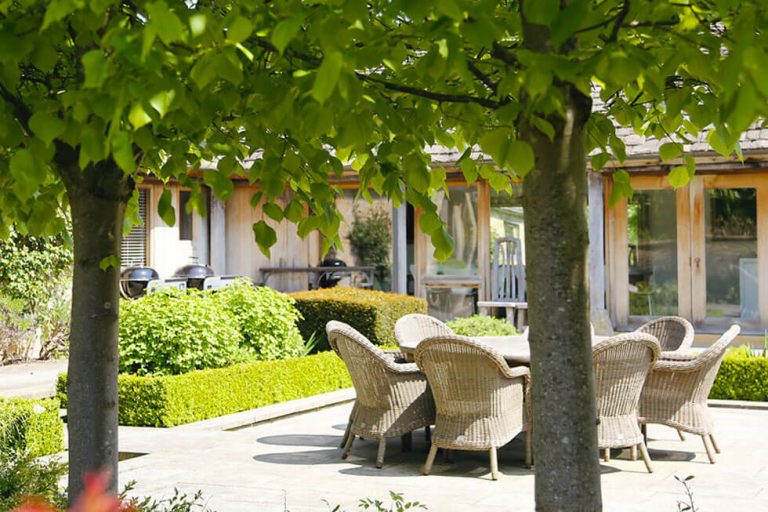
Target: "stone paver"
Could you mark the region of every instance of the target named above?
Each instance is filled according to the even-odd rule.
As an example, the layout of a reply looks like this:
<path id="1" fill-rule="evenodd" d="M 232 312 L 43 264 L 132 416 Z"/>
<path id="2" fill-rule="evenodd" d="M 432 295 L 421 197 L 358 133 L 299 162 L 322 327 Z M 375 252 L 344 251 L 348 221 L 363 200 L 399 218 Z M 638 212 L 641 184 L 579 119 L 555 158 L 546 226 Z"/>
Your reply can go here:
<path id="1" fill-rule="evenodd" d="M 383 470 L 374 468 L 376 442 L 356 441 L 348 460 L 342 462 L 338 446 L 351 405 L 345 404 L 236 431 L 199 431 L 188 429 L 121 428 L 121 451 L 148 453 L 120 463 L 121 482 L 136 480 L 136 495 L 169 496 L 175 488 L 192 493 L 200 488 L 210 500 L 210 506 L 219 511 L 329 512 L 326 502 L 351 510 L 362 497 L 387 498 L 389 490 L 404 493 L 406 499 L 422 501 L 433 511 L 525 511 L 534 509 L 534 472 L 523 467 L 523 441 L 516 440 L 500 452 L 499 461 L 502 477 L 491 482 L 485 453 L 458 452 L 453 464 L 446 464 L 439 455 L 432 476 L 420 476 L 420 467 L 426 457 L 424 433 L 415 434 L 412 453 L 402 453 L 397 439 L 389 442 Z M 768 510 L 768 445 L 762 437 L 768 430 L 768 411 L 720 409 L 713 409 L 719 430 L 717 439 L 723 452 L 714 466 L 708 463 L 700 439 L 690 435 L 682 443 L 674 430 L 659 426 L 649 427 L 651 456 L 654 460 L 655 473 L 646 473 L 642 462 L 619 458 L 603 464 L 602 486 L 605 511 L 638 511 L 677 510 L 677 501 L 684 498 L 683 487 L 673 477 L 693 475 L 694 498 L 701 511 L 742 510 Z"/>
<path id="2" fill-rule="evenodd" d="M 59 374 L 65 372 L 67 368 L 67 359 L 36 361 L 28 363 L 19 363 L 0 367 L 0 397 L 37 398 L 53 396 L 55 392 L 55 386 Z"/>

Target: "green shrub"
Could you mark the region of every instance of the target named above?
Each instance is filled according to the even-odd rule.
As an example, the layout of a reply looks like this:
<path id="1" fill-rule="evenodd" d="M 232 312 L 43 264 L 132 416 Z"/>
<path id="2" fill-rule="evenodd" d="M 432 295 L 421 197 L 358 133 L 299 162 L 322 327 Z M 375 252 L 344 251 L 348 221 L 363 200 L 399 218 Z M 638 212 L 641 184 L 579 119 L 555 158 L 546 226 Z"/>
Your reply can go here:
<path id="1" fill-rule="evenodd" d="M 248 279 L 240 279 L 227 288 L 216 291 L 213 297 L 232 313 L 241 336 L 241 342 L 256 360 L 271 360 L 300 356 L 303 348 L 303 341 L 297 325 L 300 316 L 292 298 L 269 287 L 254 287 Z"/>
<path id="2" fill-rule="evenodd" d="M 456 334 L 460 335 L 473 337 L 482 336 L 509 336 L 519 334 L 514 326 L 510 324 L 505 320 L 485 315 L 476 315 L 469 317 L 461 317 L 450 320 L 447 324 Z"/>
<path id="3" fill-rule="evenodd" d="M 37 458 L 28 450 L 16 450 L 0 449 L 0 511 L 6 511 L 13 510 L 24 502 L 27 497 L 33 496 L 62 509 L 66 506 L 66 496 L 59 486 L 59 482 L 66 473 L 66 466 L 57 460 L 51 460 L 45 461 Z"/>
<path id="4" fill-rule="evenodd" d="M 254 362 L 216 369 L 196 371 L 174 376 L 151 376 L 119 375 L 118 380 L 119 404 L 119 423 L 123 425 L 169 427 L 286 401 L 346 388 L 352 385 L 344 363 L 331 351 L 310 356 L 282 360 Z M 60 375 L 57 389 L 62 402 L 66 400 L 66 375 Z"/>
<path id="5" fill-rule="evenodd" d="M 335 320 L 345 322 L 362 333 L 374 344 L 387 345 L 396 343 L 394 336 L 394 324 L 401 317 L 410 313 L 427 313 L 427 305 L 424 299 L 406 295 L 355 288 L 335 287 L 326 289 L 298 292 L 291 294 L 296 301 L 296 306 L 304 319 L 299 322 L 299 328 L 303 336 L 307 339 L 314 334 L 320 338 L 318 345 L 321 350 L 329 350 L 325 327 L 328 321 Z"/>
<path id="6" fill-rule="evenodd" d="M 24 399 L 6 399 L 0 398 L 0 452 L 12 451 L 17 452 L 28 452 L 30 456 L 35 457 L 57 453 L 63 450 L 63 423 L 59 416 L 59 400 L 55 399 L 30 400 Z"/>
<path id="7" fill-rule="evenodd" d="M 729 351 L 724 358 L 710 394 L 710 398 L 717 399 L 745 400 L 750 401 L 768 401 L 768 358 L 763 355 L 753 355 L 749 347 L 741 347 Z"/>
<path id="8" fill-rule="evenodd" d="M 135 300 L 122 300 L 119 325 L 120 347 L 120 372 L 141 375 L 175 375 L 198 369 L 223 367 L 246 359 L 246 355 L 239 345 L 240 337 L 236 320 L 230 311 L 223 307 L 208 294 L 195 290 L 183 291 L 170 288 Z"/>

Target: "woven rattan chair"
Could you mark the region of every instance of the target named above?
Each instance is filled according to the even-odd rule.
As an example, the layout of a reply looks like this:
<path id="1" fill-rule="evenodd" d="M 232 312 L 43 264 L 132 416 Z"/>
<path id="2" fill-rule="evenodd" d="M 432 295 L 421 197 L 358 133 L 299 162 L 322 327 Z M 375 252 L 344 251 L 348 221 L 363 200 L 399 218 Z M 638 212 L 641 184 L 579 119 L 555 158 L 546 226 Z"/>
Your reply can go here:
<path id="1" fill-rule="evenodd" d="M 693 327 L 689 321 L 681 317 L 673 316 L 668 316 L 655 319 L 643 325 L 636 331 L 653 335 L 658 339 L 662 352 L 685 351 L 691 347 L 694 339 L 694 331 Z"/>
<path id="2" fill-rule="evenodd" d="M 593 369 L 595 381 L 598 422 L 598 447 L 604 451 L 604 461 L 610 460 L 610 449 L 631 447 L 634 460 L 635 448 L 639 449 L 648 472 L 653 471 L 647 449 L 638 422 L 638 404 L 643 386 L 649 371 L 658 358 L 660 350 L 658 341 L 649 334 L 636 332 L 612 337 L 595 345 L 592 350 Z"/>
<path id="3" fill-rule="evenodd" d="M 394 332 L 397 343 L 402 346 L 404 343 L 411 346 L 415 346 L 423 340 L 430 337 L 446 335 L 454 335 L 453 330 L 441 321 L 431 316 L 420 314 L 408 314 L 398 319 L 394 328 Z"/>
<path id="4" fill-rule="evenodd" d="M 381 350 L 382 354 L 387 358 L 394 363 L 402 363 L 407 362 L 404 354 L 398 350 Z M 340 443 L 339 447 L 343 448 L 346 444 L 350 434 L 351 425 L 356 411 L 356 402 L 354 402 L 352 411 L 351 411 L 344 434 Z M 329 343 L 330 346 L 335 353 L 341 357 L 335 342 L 335 337 L 332 338 L 330 331 L 335 322 L 327 322 L 326 331 Z M 427 432 L 429 435 L 429 430 Z"/>
<path id="5" fill-rule="evenodd" d="M 490 348 L 467 338 L 453 335 L 429 338 L 420 343 L 416 352 L 416 362 L 426 375 L 433 393 L 437 412 L 431 447 L 423 472 L 429 475 L 438 448 L 490 452 L 491 477 L 496 480 L 498 476 L 497 448 L 506 444 L 522 431 L 526 431 L 526 464 L 530 467 L 531 457 L 529 430 L 529 420 L 530 416 L 528 394 L 529 371 L 528 367 L 516 367 L 511 369 L 500 355 Z"/>
<path id="6" fill-rule="evenodd" d="M 422 427 L 428 427 L 434 423 L 435 413 L 434 402 L 426 379 L 414 363 L 398 363 L 371 343 L 361 334 L 347 324 L 333 321 L 327 324 L 329 340 L 347 366 L 356 392 L 356 399 L 350 419 L 349 432 L 341 457 L 346 459 L 356 436 L 379 440 L 376 467 L 382 468 L 387 438 L 400 437 Z"/>
<path id="7" fill-rule="evenodd" d="M 708 438 L 715 452 L 721 453 L 713 437 L 714 423 L 707 404 L 707 399 L 728 345 L 734 340 L 740 331 L 740 326 L 734 325 L 713 344 L 694 359 L 688 361 L 660 360 L 652 368 L 642 392 L 639 410 L 639 421 L 644 424 L 663 424 L 679 430 L 701 436 L 709 461 L 714 464 L 715 460 L 708 442 Z"/>

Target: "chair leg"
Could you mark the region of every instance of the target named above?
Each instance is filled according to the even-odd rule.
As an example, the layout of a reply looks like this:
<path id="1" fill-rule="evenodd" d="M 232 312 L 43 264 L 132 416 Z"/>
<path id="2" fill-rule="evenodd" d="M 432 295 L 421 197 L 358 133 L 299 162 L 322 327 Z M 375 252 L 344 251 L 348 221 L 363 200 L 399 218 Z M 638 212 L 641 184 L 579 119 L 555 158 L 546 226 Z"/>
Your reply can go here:
<path id="1" fill-rule="evenodd" d="M 402 452 L 410 452 L 412 448 L 412 433 L 408 433 L 401 436 L 402 446 Z"/>
<path id="2" fill-rule="evenodd" d="M 532 432 L 529 430 L 524 433 L 525 449 L 525 466 L 529 468 L 533 467 L 532 452 Z"/>
<path id="3" fill-rule="evenodd" d="M 342 459 L 347 459 L 350 450 L 352 446 L 353 442 L 355 438 L 355 435 L 350 432 L 350 433 L 347 437 L 345 445 L 342 452 Z"/>
<path id="4" fill-rule="evenodd" d="M 438 449 L 436 445 L 432 444 L 430 448 L 428 456 L 422 471 L 423 475 L 428 475 L 431 471 Z"/>
<path id="5" fill-rule="evenodd" d="M 497 451 L 495 447 L 490 448 L 490 456 L 491 476 L 492 480 L 498 480 L 498 468 Z"/>
<path id="6" fill-rule="evenodd" d="M 376 463 L 376 467 L 380 469 L 383 465 L 383 463 L 386 447 L 386 438 L 382 437 L 379 441 Z"/>
<path id="7" fill-rule="evenodd" d="M 636 461 L 637 459 L 637 446 L 631 446 L 630 449 L 630 458 L 632 461 Z"/>
<path id="8" fill-rule="evenodd" d="M 610 450 L 609 448 L 605 448 L 603 451 L 603 458 L 604 462 L 610 462 Z"/>
<path id="9" fill-rule="evenodd" d="M 641 442 L 636 446 L 640 449 L 641 456 L 649 473 L 652 473 L 653 471 L 648 451 L 645 443 Z"/>
<path id="10" fill-rule="evenodd" d="M 713 434 L 710 434 L 709 437 L 711 443 L 715 451 L 715 453 L 719 454 L 721 453 L 719 447 L 716 442 L 714 437 Z"/>
<path id="11" fill-rule="evenodd" d="M 344 448 L 350 435 L 352 422 L 353 423 L 357 405 L 355 401 L 349 417 L 348 422 L 346 426 L 345 431 L 339 446 L 340 448 Z"/>
<path id="12" fill-rule="evenodd" d="M 711 464 L 715 464 L 715 460 L 711 449 L 708 442 L 707 441 L 707 436 L 703 435 L 701 437 L 704 444 L 707 455 Z"/>
<path id="13" fill-rule="evenodd" d="M 686 438 L 681 430 L 677 430 L 677 432 L 681 441 L 685 441 Z"/>

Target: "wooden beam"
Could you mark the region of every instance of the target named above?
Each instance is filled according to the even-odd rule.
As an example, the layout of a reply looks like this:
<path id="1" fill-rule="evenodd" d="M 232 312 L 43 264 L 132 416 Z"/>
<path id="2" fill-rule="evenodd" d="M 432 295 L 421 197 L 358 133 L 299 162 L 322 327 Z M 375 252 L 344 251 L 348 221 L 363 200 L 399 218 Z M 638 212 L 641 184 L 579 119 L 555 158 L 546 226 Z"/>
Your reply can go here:
<path id="1" fill-rule="evenodd" d="M 479 301 L 490 300 L 490 224 L 491 220 L 490 209 L 490 187 L 488 182 L 484 180 L 478 183 L 477 223 L 478 227 L 477 238 L 478 272 L 481 282 L 478 294 Z"/>
<path id="2" fill-rule="evenodd" d="M 588 194 L 589 216 L 589 267 L 590 301 L 592 310 L 605 310 L 605 261 L 604 248 L 605 242 L 603 177 L 597 173 L 589 172 Z"/>

